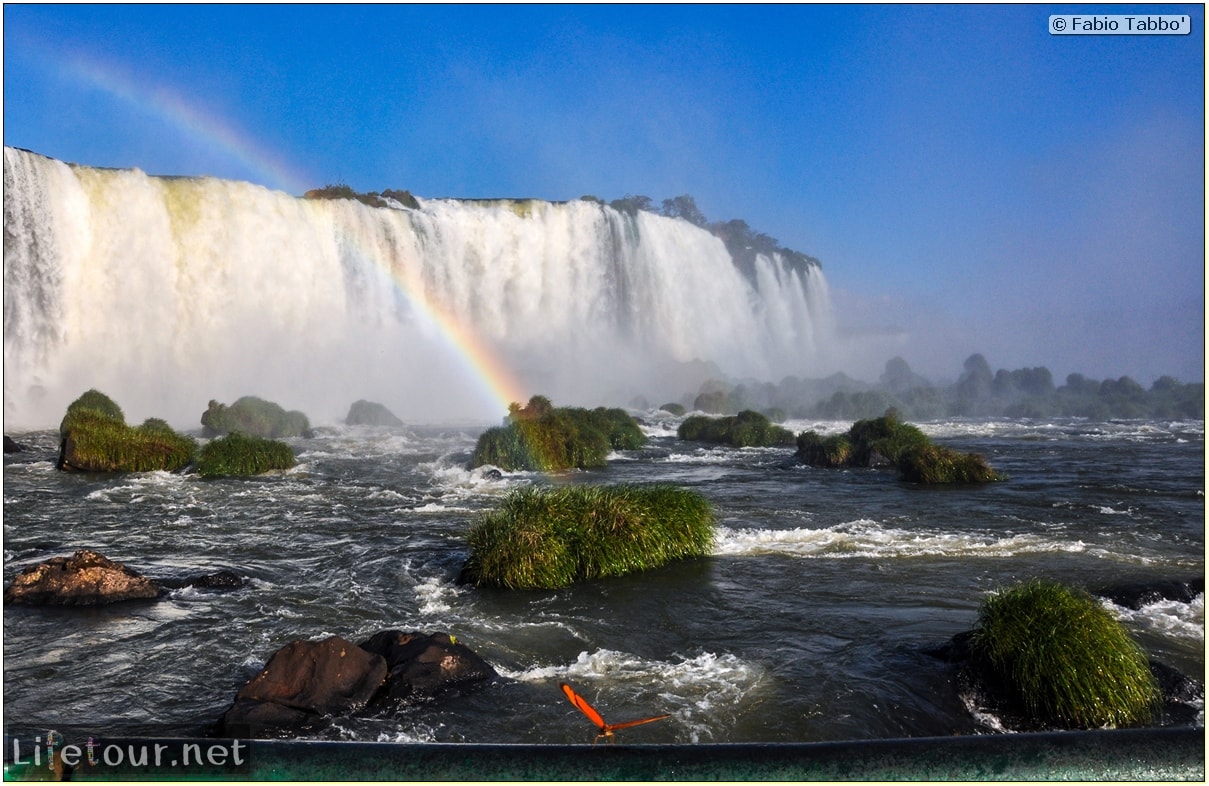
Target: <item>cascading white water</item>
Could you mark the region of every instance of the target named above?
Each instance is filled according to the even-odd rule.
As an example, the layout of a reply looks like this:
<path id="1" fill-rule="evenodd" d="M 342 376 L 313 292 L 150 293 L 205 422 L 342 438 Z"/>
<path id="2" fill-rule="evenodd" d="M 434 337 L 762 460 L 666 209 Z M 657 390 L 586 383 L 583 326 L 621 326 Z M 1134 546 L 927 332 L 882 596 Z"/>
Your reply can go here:
<path id="1" fill-rule="evenodd" d="M 625 214 L 594 202 L 420 200 L 420 209 L 373 208 L 351 200 L 302 199 L 246 183 L 204 178 L 150 177 L 137 170 L 106 170 L 72 165 L 6 146 L 4 153 L 4 413 L 7 428 L 54 426 L 71 400 L 90 387 L 105 391 L 123 407 L 131 423 L 155 415 L 180 428 L 195 428 L 207 402 L 254 394 L 306 412 L 317 424 L 339 421 L 358 397 L 379 401 L 412 423 L 459 419 L 493 421 L 502 415 L 499 383 L 468 348 L 474 343 L 490 353 L 520 381 L 510 392 L 547 395 L 558 404 L 623 404 L 637 394 L 659 403 L 693 391 L 700 380 L 684 371 L 691 361 L 712 361 L 727 375 L 772 380 L 809 373 L 830 339 L 832 319 L 825 279 L 817 268 L 793 267 L 777 255 L 757 257 L 753 281 L 743 276 L 718 238 L 684 221 L 647 213 Z"/>

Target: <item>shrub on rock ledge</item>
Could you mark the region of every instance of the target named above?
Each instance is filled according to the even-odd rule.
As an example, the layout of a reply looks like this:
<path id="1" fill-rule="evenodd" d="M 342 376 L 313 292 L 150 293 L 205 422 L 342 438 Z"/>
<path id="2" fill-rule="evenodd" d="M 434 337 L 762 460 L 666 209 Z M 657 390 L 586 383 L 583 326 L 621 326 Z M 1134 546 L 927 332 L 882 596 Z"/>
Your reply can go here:
<path id="1" fill-rule="evenodd" d="M 483 515 L 469 533 L 470 554 L 462 578 L 479 586 L 494 586 L 512 589 L 548 589 L 565 587 L 579 581 L 626 574 L 654 568 L 678 559 L 708 555 L 712 546 L 716 526 L 711 505 L 698 493 L 664 484 L 644 486 L 581 486 L 550 488 L 521 488 L 509 494 L 501 508 Z"/>
<path id="2" fill-rule="evenodd" d="M 993 595 L 984 603 L 970 643 L 973 664 L 980 671 L 988 689 L 1040 727 L 1089 729 L 1143 725 L 1151 722 L 1163 698 L 1145 654 L 1121 623 L 1089 594 L 1055 582 L 1035 580 L 1014 586 Z"/>
<path id="3" fill-rule="evenodd" d="M 765 415 L 751 410 L 744 410 L 733 416 L 715 418 L 701 415 L 690 416 L 683 421 L 677 431 L 678 438 L 691 441 L 702 441 L 739 447 L 769 447 L 793 445 L 796 437 L 789 430 L 771 423 Z"/>
<path id="4" fill-rule="evenodd" d="M 489 429 L 480 436 L 471 458 L 470 467 L 493 465 L 505 470 L 557 471 L 575 468 L 585 469 L 605 467 L 610 449 L 634 449 L 644 446 L 646 439 L 636 421 L 621 409 L 556 408 L 544 396 L 533 396 L 525 408 L 513 402 L 504 426 Z"/>
<path id="5" fill-rule="evenodd" d="M 273 470 L 289 469 L 295 465 L 296 460 L 292 449 L 285 443 L 232 431 L 229 435 L 211 441 L 202 448 L 197 463 L 198 472 L 204 477 L 254 475 Z"/>
<path id="6" fill-rule="evenodd" d="M 929 484 L 981 483 L 1002 480 L 1003 476 L 990 467 L 981 455 L 965 454 L 935 444 L 917 427 L 901 422 L 891 409 L 883 417 L 858 421 L 843 435 L 835 435 L 825 438 L 813 431 L 801 433 L 796 440 L 796 458 L 812 466 L 829 468 L 844 467 L 896 467 L 905 481 Z"/>
<path id="7" fill-rule="evenodd" d="M 310 425 L 307 416 L 299 411 L 286 411 L 280 405 L 252 396 L 244 396 L 229 406 L 210 400 L 207 411 L 200 416 L 206 437 L 222 436 L 237 431 L 250 435 L 271 439 L 305 436 L 310 436 Z"/>
<path id="8" fill-rule="evenodd" d="M 57 465 L 59 469 L 68 471 L 121 472 L 178 471 L 189 465 L 197 453 L 197 442 L 190 437 L 176 433 L 164 420 L 152 418 L 136 428 L 126 424 L 120 407 L 107 396 L 95 390 L 89 390 L 70 405 L 60 425 L 60 453 Z"/>

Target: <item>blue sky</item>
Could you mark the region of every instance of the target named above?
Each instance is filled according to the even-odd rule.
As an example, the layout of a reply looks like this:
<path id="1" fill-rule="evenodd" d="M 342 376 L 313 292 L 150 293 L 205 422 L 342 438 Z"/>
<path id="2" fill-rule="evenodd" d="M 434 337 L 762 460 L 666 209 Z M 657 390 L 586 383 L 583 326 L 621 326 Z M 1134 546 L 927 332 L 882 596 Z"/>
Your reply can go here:
<path id="1" fill-rule="evenodd" d="M 420 196 L 573 198 L 692 194 L 710 220 L 740 218 L 791 247 L 821 258 L 843 329 L 878 337 L 926 375 L 956 376 L 966 355 L 980 350 L 995 369 L 1048 365 L 1059 382 L 1071 371 L 1097 378 L 1127 374 L 1147 385 L 1161 373 L 1195 381 L 1204 375 L 1204 6 L 680 6 L 305 6 L 11 5 L 4 6 L 4 142 L 65 160 L 97 166 L 136 167 L 153 174 L 202 174 L 249 180 L 293 192 L 333 182 L 363 190 L 408 189 Z M 1135 12 L 1191 14 L 1191 36 L 1051 36 L 1046 25 L 1050 13 Z"/>

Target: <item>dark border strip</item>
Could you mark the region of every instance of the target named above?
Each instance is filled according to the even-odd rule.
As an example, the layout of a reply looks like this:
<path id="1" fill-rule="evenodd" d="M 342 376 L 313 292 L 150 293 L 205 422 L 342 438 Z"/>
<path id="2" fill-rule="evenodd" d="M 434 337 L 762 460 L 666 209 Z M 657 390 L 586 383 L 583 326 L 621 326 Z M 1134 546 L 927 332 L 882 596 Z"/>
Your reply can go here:
<path id="1" fill-rule="evenodd" d="M 432 781 L 792 780 L 796 781 L 893 780 L 958 780 L 1205 781 L 1206 748 L 1203 728 L 1172 728 L 807 743 L 664 745 L 546 745 L 414 744 L 162 738 L 110 738 L 88 741 L 60 740 L 60 750 L 74 766 L 67 771 L 48 763 L 44 747 L 35 752 L 33 742 L 5 737 L 5 780 L 46 780 L 67 775 L 71 780 Z"/>

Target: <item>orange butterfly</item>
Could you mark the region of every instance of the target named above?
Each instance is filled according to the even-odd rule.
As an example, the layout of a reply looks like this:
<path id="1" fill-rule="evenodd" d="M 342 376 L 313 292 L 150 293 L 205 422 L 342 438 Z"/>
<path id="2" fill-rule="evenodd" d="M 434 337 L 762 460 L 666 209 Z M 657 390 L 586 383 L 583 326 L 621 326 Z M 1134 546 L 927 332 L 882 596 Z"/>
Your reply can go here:
<path id="1" fill-rule="evenodd" d="M 598 728 L 599 730 L 593 744 L 605 737 L 610 742 L 615 742 L 614 731 L 671 717 L 668 713 L 638 720 L 614 724 L 607 724 L 598 711 L 594 708 L 567 683 L 561 682 L 560 687 L 570 702 L 588 717 Z"/>

